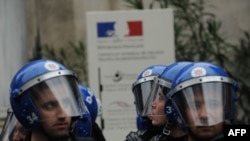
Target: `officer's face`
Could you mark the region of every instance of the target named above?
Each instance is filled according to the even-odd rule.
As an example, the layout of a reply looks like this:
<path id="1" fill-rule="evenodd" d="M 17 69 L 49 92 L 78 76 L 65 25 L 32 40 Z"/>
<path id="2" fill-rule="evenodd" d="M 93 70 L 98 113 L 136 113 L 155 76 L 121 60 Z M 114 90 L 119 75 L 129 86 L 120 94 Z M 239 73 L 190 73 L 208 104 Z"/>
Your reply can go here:
<path id="1" fill-rule="evenodd" d="M 152 120 L 152 124 L 156 126 L 161 126 L 165 124 L 167 120 L 167 118 L 164 112 L 164 108 L 166 100 L 165 96 L 162 92 L 161 90 L 158 94 L 157 98 L 156 98 L 154 102 L 153 100 L 152 107 L 152 112 L 150 116 L 148 117 Z"/>
<path id="2" fill-rule="evenodd" d="M 187 108 L 187 121 L 189 125 L 195 125 L 198 121 L 200 125 L 204 125 L 202 126 L 190 126 L 191 135 L 196 137 L 197 138 L 201 139 L 205 138 L 205 139 L 214 137 L 216 135 L 222 133 L 223 129 L 223 124 L 220 122 L 214 125 L 210 125 L 208 124 L 212 122 L 210 121 L 216 121 L 216 119 L 220 119 L 222 113 L 224 113 L 221 110 L 221 102 L 215 97 L 209 96 L 211 95 L 206 95 L 206 102 L 204 99 L 204 95 L 201 93 L 197 93 L 199 94 L 195 94 L 194 101 L 189 101 L 189 108 Z"/>
<path id="3" fill-rule="evenodd" d="M 70 125 L 71 121 L 71 117 L 68 115 L 66 111 L 69 109 L 70 109 L 70 103 L 68 103 L 68 107 L 65 106 L 65 103 L 63 109 L 59 101 L 66 101 L 67 103 L 67 97 L 60 97 L 60 99 L 56 98 L 49 89 L 46 89 L 42 91 L 42 99 L 41 97 L 38 101 L 37 99 L 37 105 L 39 109 L 40 114 L 43 121 L 42 120 L 42 125 L 45 131 L 46 132 L 53 137 L 59 137 L 68 136 L 69 132 Z"/>

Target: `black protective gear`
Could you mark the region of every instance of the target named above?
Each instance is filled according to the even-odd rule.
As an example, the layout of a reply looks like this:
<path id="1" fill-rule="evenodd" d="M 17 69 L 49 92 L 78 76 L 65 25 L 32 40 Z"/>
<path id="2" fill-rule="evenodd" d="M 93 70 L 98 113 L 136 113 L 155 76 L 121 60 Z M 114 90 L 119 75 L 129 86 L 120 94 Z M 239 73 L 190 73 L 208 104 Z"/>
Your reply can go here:
<path id="1" fill-rule="evenodd" d="M 137 131 L 138 132 L 134 132 L 132 131 L 126 136 L 126 140 L 124 141 L 142 141 L 144 140 L 140 137 L 141 135 L 141 133 Z"/>

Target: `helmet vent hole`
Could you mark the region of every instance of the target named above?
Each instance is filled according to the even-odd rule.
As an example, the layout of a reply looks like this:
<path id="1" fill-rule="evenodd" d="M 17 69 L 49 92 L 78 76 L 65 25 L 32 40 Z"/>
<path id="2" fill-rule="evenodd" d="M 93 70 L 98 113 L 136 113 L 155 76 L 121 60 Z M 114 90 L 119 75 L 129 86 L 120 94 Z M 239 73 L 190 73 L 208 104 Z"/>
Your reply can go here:
<path id="1" fill-rule="evenodd" d="M 39 83 L 40 79 L 40 78 L 38 78 L 37 80 Z"/>
<path id="2" fill-rule="evenodd" d="M 59 76 L 61 73 L 62 72 L 58 72 Z"/>
<path id="3" fill-rule="evenodd" d="M 202 82 L 202 79 L 199 79 L 200 82 Z"/>

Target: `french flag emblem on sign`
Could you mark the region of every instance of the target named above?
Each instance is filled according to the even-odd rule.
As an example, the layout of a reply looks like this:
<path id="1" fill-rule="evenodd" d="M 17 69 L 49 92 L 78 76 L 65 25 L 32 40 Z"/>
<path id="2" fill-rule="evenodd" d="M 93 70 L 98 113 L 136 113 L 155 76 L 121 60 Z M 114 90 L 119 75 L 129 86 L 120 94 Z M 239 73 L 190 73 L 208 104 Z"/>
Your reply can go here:
<path id="1" fill-rule="evenodd" d="M 142 21 L 129 21 L 127 22 L 129 30 L 129 34 L 126 36 L 142 36 L 143 34 L 143 28 Z"/>
<path id="2" fill-rule="evenodd" d="M 142 21 L 127 21 L 127 22 L 122 24 L 117 22 L 111 21 L 113 22 L 98 22 L 97 25 L 97 37 L 100 38 L 114 37 L 116 35 L 122 35 L 124 37 L 143 36 L 143 26 Z M 127 31 L 125 32 L 121 29 L 126 29 Z M 117 28 L 118 26 L 118 30 Z"/>
<path id="3" fill-rule="evenodd" d="M 99 35 L 96 35 L 100 38 L 107 37 L 112 37 L 114 34 L 114 30 L 115 32 L 114 26 L 115 22 L 100 22 L 98 23 L 97 24 L 97 34 Z"/>

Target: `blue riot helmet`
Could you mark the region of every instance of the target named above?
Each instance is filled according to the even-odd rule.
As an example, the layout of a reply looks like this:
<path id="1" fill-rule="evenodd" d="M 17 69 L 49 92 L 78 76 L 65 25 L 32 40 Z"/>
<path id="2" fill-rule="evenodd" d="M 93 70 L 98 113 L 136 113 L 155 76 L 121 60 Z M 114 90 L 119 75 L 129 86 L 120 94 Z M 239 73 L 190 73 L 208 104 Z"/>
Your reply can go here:
<path id="1" fill-rule="evenodd" d="M 145 107 L 143 110 L 142 115 L 147 116 L 148 116 L 151 121 L 153 126 L 157 126 L 161 131 L 162 136 L 168 137 L 169 136 L 179 136 L 177 137 L 184 135 L 185 133 L 178 125 L 175 119 L 172 118 L 173 117 L 175 116 L 174 107 L 168 101 L 167 97 L 166 97 L 171 88 L 172 81 L 173 81 L 180 71 L 181 70 L 188 66 L 192 64 L 192 62 L 184 61 L 180 61 L 182 62 L 176 62 L 171 64 L 167 66 L 159 76 L 155 78 L 154 79 L 150 94 L 148 97 Z M 166 113 L 166 109 L 169 110 L 170 108 L 174 111 L 171 115 Z M 181 133 L 177 135 L 171 132 L 173 129 Z M 166 106 L 166 102 L 167 104 L 168 102 L 171 107 L 167 109 Z M 170 115 L 172 117 L 170 118 L 169 117 Z"/>
<path id="2" fill-rule="evenodd" d="M 95 96 L 89 88 L 81 84 L 78 85 L 80 86 L 78 86 L 80 90 L 85 104 L 90 114 L 92 122 L 96 122 L 95 121 L 98 115 L 99 109 L 96 97 Z"/>
<path id="3" fill-rule="evenodd" d="M 21 140 L 25 140 L 26 137 L 28 133 L 28 129 L 27 131 L 17 120 L 13 113 L 12 109 L 10 108 L 8 108 L 7 111 L 7 118 L 6 116 L 5 120 L 0 136 L 0 140 L 3 141 Z"/>
<path id="4" fill-rule="evenodd" d="M 151 87 L 155 77 L 159 76 L 163 71 L 166 67 L 165 65 L 154 65 L 149 67 L 148 67 L 141 72 L 138 76 L 137 80 L 132 84 L 132 91 L 134 95 L 136 108 L 137 112 L 137 115 L 141 115 L 142 110 L 144 109 L 145 103 L 148 97 L 151 90 Z"/>
<path id="5" fill-rule="evenodd" d="M 77 119 L 74 124 L 74 128 L 73 133 L 72 133 L 77 140 L 91 140 L 92 138 L 91 139 L 92 127 L 92 122 L 89 112 L 84 112 L 82 115 L 82 117 Z"/>
<path id="6" fill-rule="evenodd" d="M 137 115 L 137 128 L 140 130 L 146 130 L 148 121 L 146 116 L 142 117 L 142 111 L 144 108 L 147 99 L 151 90 L 152 85 L 155 77 L 156 77 L 162 73 L 162 71 L 167 67 L 164 65 L 153 65 L 146 68 L 139 74 L 137 79 L 132 85 L 132 91 L 134 96 L 136 109 Z"/>
<path id="7" fill-rule="evenodd" d="M 19 69 L 13 78 L 10 87 L 10 101 L 11 107 L 16 117 L 21 124 L 27 129 L 33 129 L 41 127 L 43 121 L 50 119 L 41 118 L 41 114 L 39 109 L 44 108 L 51 108 L 55 110 L 57 109 L 69 116 L 73 119 L 81 117 L 83 113 L 87 110 L 81 97 L 80 91 L 78 87 L 78 81 L 76 76 L 74 72 L 70 70 L 61 64 L 55 61 L 44 59 L 39 60 L 31 61 Z M 50 101 L 47 100 L 51 97 Z"/>
<path id="8" fill-rule="evenodd" d="M 150 95 L 147 100 L 146 105 L 143 110 L 142 115 L 144 116 L 148 116 L 152 114 L 152 104 L 157 98 L 158 100 L 161 93 L 165 96 L 163 97 L 165 97 L 169 91 L 171 87 L 171 84 L 173 80 L 178 74 L 180 70 L 193 63 L 186 61 L 182 61 L 180 62 L 176 62 L 171 64 L 167 66 L 159 76 L 154 78 L 154 82 L 151 90 Z M 165 113 L 164 115 L 160 115 L 162 116 L 166 116 Z"/>
<path id="9" fill-rule="evenodd" d="M 91 108 L 90 104 L 94 103 L 94 100 L 96 103 L 96 100 L 92 97 L 93 95 L 87 87 L 81 84 L 78 84 L 78 88 L 79 88 L 81 93 L 82 99 L 85 104 L 87 111 L 83 113 L 81 118 L 76 121 L 75 128 L 75 137 L 84 139 L 83 138 L 89 137 L 91 136 L 93 117 L 92 119 L 93 114 L 94 114 L 92 109 Z M 94 106 L 92 107 L 95 108 Z"/>
<path id="10" fill-rule="evenodd" d="M 185 131 L 180 128 L 174 118 L 176 116 L 174 107 L 169 102 L 167 98 L 167 95 L 170 90 L 172 82 L 181 70 L 188 66 L 192 64 L 192 62 L 184 61 L 180 61 L 182 62 L 176 62 L 171 64 L 167 66 L 159 76 L 154 78 L 154 80 L 149 97 L 148 98 L 144 109 L 143 110 L 142 115 L 147 116 L 148 116 L 151 121 L 153 126 L 158 126 L 161 131 L 162 136 L 166 136 L 166 137 L 171 135 L 174 136 L 181 136 L 185 134 Z M 177 135 L 171 132 L 173 129 L 178 130 L 180 134 Z M 171 114 L 168 114 L 166 111 L 170 112 L 168 111 L 171 110 Z M 167 102 L 170 107 L 166 108 Z"/>
<path id="11" fill-rule="evenodd" d="M 205 62 L 196 62 L 182 70 L 174 80 L 173 79 L 171 90 L 169 93 L 169 97 L 173 104 L 176 109 L 178 116 L 178 121 L 181 125 L 185 127 L 194 126 L 210 126 L 215 125 L 224 121 L 231 121 L 235 119 L 236 111 L 236 107 L 235 103 L 236 99 L 236 95 L 237 83 L 232 79 L 228 75 L 222 68 L 211 63 Z M 202 112 L 203 118 L 199 118 Z"/>
<path id="12" fill-rule="evenodd" d="M 79 88 L 81 91 L 81 95 L 82 93 L 83 100 L 86 106 L 89 111 L 92 122 L 92 128 L 91 137 L 95 140 L 105 140 L 105 138 L 101 130 L 96 122 L 96 118 L 102 114 L 102 106 L 101 102 L 94 94 L 89 88 L 81 84 L 79 84 Z"/>

